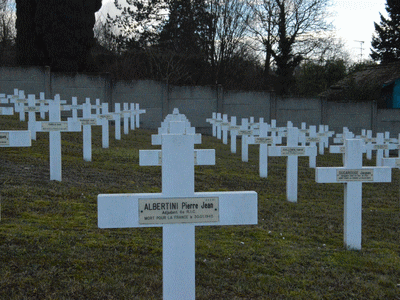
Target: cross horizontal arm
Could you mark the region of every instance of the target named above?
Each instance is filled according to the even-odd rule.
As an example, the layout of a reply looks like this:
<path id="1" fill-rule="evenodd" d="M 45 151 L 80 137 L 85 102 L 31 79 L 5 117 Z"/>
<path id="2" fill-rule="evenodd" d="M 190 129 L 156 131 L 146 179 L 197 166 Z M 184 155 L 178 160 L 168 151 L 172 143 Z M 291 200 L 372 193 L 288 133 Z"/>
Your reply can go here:
<path id="1" fill-rule="evenodd" d="M 122 228 L 145 227 L 159 227 L 164 224 L 139 224 L 139 199 L 165 199 L 166 197 L 161 193 L 145 193 L 143 194 L 102 194 L 98 196 L 98 224 L 99 228 Z M 253 225 L 257 224 L 257 193 L 253 191 L 245 191 L 243 192 L 204 192 L 194 193 L 193 198 L 213 198 L 218 197 L 219 207 L 218 206 L 219 216 L 218 222 L 187 223 L 194 226 L 211 226 L 234 225 Z M 167 198 L 172 202 L 178 198 Z"/>
<path id="2" fill-rule="evenodd" d="M 26 131 L 20 130 L 22 131 L 0 131 L 0 147 L 27 147 L 31 146 L 31 133 L 30 131 Z"/>

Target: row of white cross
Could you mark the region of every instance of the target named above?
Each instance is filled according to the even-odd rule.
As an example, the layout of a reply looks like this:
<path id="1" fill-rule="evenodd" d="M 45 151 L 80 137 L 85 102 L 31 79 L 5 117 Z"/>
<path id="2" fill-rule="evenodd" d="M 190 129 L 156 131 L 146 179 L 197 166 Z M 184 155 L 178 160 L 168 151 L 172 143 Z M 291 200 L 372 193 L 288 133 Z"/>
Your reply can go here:
<path id="1" fill-rule="evenodd" d="M 98 227 L 103 228 L 137 228 L 158 226 L 163 228 L 163 299 L 195 299 L 195 226 L 224 225 L 246 225 L 257 224 L 257 195 L 254 191 L 236 192 L 194 192 L 194 165 L 215 165 L 215 153 L 213 149 L 202 150 L 194 149 L 194 144 L 201 144 L 201 135 L 195 133 L 188 120 L 175 109 L 173 114 L 167 116 L 156 134 L 152 136 L 152 145 L 161 145 L 161 150 L 139 150 L 139 165 L 144 166 L 162 166 L 162 193 L 126 194 L 103 194 L 98 196 Z M 344 167 L 334 168 L 316 168 L 316 181 L 320 183 L 336 182 L 345 183 L 345 207 L 344 242 L 347 249 L 361 249 L 361 190 L 362 182 L 391 182 L 391 170 L 387 167 L 362 167 L 363 139 L 344 139 L 345 155 Z M 290 158 L 305 154 L 316 154 L 316 146 L 299 146 L 297 128 L 289 127 L 286 134 L 287 146 L 271 146 L 271 155 L 286 155 Z M 270 139 L 265 133 L 267 126 L 260 124 L 260 139 Z M 272 140 L 280 138 L 275 135 Z M 288 173 L 294 171 L 288 168 Z"/>
<path id="2" fill-rule="evenodd" d="M 145 113 L 145 110 L 139 109 L 139 104 L 131 103 L 129 108 L 128 102 L 123 104 L 123 111 L 120 103 L 116 103 L 114 113 L 108 112 L 108 103 L 104 103 L 100 104 L 100 100 L 96 99 L 96 105 L 91 105 L 89 98 L 86 98 L 86 102 L 80 105 L 77 104 L 77 98 L 73 96 L 71 105 L 67 105 L 65 101 L 61 100 L 59 95 L 55 95 L 54 100 L 45 100 L 42 92 L 39 99 L 35 99 L 35 95 L 32 94 L 25 98 L 23 91 L 15 90 L 14 95 L 0 95 L 0 102 L 4 104 L 8 103 L 14 104 L 16 107 L 0 107 L 0 115 L 11 115 L 16 111 L 20 111 L 20 119 L 25 120 L 25 114 L 28 113 L 28 131 L 0 131 L 0 147 L 22 147 L 31 146 L 31 139 L 36 141 L 36 132 L 49 132 L 50 164 L 50 180 L 54 180 L 61 181 L 62 176 L 61 165 L 61 132 L 78 132 L 83 131 L 83 159 L 86 161 L 92 161 L 92 147 L 91 126 L 99 125 L 102 126 L 102 144 L 103 148 L 109 148 L 109 120 L 115 120 L 115 139 L 121 140 L 121 119 L 123 119 L 124 129 L 124 134 L 129 134 L 129 129 L 133 130 L 140 125 L 139 115 Z M 66 121 L 61 121 L 61 111 L 68 111 L 72 111 L 72 116 Z M 48 113 L 48 121 L 39 121 L 35 118 L 37 113 L 40 113 L 42 119 L 45 119 L 46 113 Z M 82 117 L 78 117 L 78 110 L 82 110 Z M 92 114 L 92 110 L 97 111 Z"/>
<path id="3" fill-rule="evenodd" d="M 175 109 L 173 115 L 168 115 L 159 129 L 158 134 L 152 136 L 152 145 L 161 145 L 161 150 L 139 150 L 139 165 L 144 166 L 161 166 L 162 174 L 162 189 L 160 193 L 98 195 L 98 224 L 100 228 L 162 227 L 163 233 L 163 299 L 195 299 L 195 226 L 248 225 L 257 224 L 257 193 L 253 191 L 237 192 L 195 192 L 194 185 L 194 165 L 215 165 L 215 149 L 194 149 L 194 144 L 201 144 L 201 135 L 197 134 L 186 118 Z"/>
<path id="4" fill-rule="evenodd" d="M 287 156 L 286 191 L 288 201 L 297 202 L 298 156 L 308 156 L 310 168 L 316 168 L 315 179 L 317 183 L 344 183 L 344 244 L 349 249 L 361 250 L 362 200 L 362 182 L 391 182 L 391 167 L 400 166 L 400 158 L 382 158 L 385 150 L 385 155 L 389 156 L 389 150 L 399 149 L 400 139 L 390 139 L 388 133 L 378 133 L 376 138 L 372 139 L 372 131 L 362 131 L 361 136 L 355 136 L 346 127 L 343 133 L 333 139 L 335 143 L 342 143 L 342 145 L 333 145 L 329 147 L 331 153 L 343 153 L 344 166 L 337 168 L 326 168 L 316 167 L 316 159 L 317 154 L 316 143 L 319 143 L 319 153 L 323 154 L 324 147 L 328 147 L 329 137 L 333 137 L 334 132 L 329 131 L 327 126 L 319 125 L 319 132 L 316 134 L 316 126 L 310 126 L 307 130 L 304 122 L 301 129 L 294 128 L 292 124 L 288 121 L 288 127 L 282 128 L 276 128 L 276 121 L 272 120 L 271 125 L 264 123 L 262 117 L 258 123 L 254 123 L 254 117 L 248 124 L 248 119 L 244 118 L 240 127 L 236 125 L 236 118 L 232 117 L 229 123 L 227 115 L 214 114 L 212 119 L 207 119 L 213 126 L 213 135 L 227 143 L 228 130 L 231 137 L 231 144 L 236 145 L 236 135 L 242 135 L 242 160 L 247 162 L 247 145 L 259 141 L 260 147 L 259 154 L 260 176 L 267 177 L 267 167 L 268 156 Z M 362 167 L 363 152 L 367 154 L 367 158 L 372 159 L 372 151 L 377 151 L 377 167 Z M 286 146 L 276 146 L 277 143 L 282 143 L 282 137 L 286 137 Z"/>

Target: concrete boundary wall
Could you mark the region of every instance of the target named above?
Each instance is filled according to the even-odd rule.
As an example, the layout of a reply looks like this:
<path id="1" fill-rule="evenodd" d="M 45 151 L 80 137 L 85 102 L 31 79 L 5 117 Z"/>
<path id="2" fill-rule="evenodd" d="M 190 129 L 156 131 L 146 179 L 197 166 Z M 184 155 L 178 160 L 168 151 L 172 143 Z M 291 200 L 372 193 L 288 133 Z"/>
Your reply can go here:
<path id="1" fill-rule="evenodd" d="M 317 125 L 322 124 L 329 125 L 331 129 L 341 133 L 343 126 L 349 127 L 354 133 L 359 134 L 362 129 L 371 129 L 375 133 L 389 131 L 394 138 L 400 133 L 400 109 L 387 109 L 377 110 L 376 102 L 328 102 L 324 99 L 314 98 L 281 98 L 269 92 L 224 91 L 221 86 L 174 86 L 150 80 L 132 81 L 113 81 L 109 74 L 68 74 L 52 73 L 48 67 L 0 67 L 0 93 L 13 94 L 14 88 L 24 90 L 26 95 L 33 94 L 39 96 L 39 92 L 45 92 L 46 98 L 54 98 L 54 94 L 60 94 L 62 99 L 70 101 L 73 96 L 78 97 L 78 103 L 83 103 L 87 97 L 93 101 L 98 98 L 103 102 L 109 103 L 110 112 L 114 110 L 114 103 L 139 103 L 141 108 L 146 109 L 146 113 L 141 118 L 141 127 L 151 129 L 156 129 L 167 114 L 171 113 L 174 107 L 179 108 L 180 112 L 186 115 L 198 132 L 205 133 L 210 133 L 210 125 L 204 120 L 211 117 L 212 112 L 226 113 L 229 117 L 236 116 L 239 122 L 241 118 L 253 116 L 257 120 L 262 116 L 266 122 L 276 118 L 278 126 L 284 126 L 288 121 L 292 121 L 295 126 L 300 126 L 301 122 L 305 122 L 309 125 Z"/>

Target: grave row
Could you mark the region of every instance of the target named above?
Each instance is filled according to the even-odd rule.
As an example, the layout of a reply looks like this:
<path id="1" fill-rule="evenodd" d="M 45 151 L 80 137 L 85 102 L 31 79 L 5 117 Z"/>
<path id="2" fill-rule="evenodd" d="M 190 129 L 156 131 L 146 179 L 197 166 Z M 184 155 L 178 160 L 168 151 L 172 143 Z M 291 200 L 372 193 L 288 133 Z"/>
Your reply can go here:
<path id="1" fill-rule="evenodd" d="M 98 227 L 103 228 L 127 228 L 162 227 L 163 233 L 163 299 L 195 299 L 195 226 L 249 225 L 258 223 L 257 193 L 253 191 L 235 192 L 194 192 L 194 165 L 215 165 L 215 149 L 196 150 L 193 145 L 201 143 L 201 135 L 197 134 L 184 115 L 176 109 L 162 123 L 157 135 L 152 135 L 152 145 L 161 145 L 161 150 L 139 150 L 139 165 L 144 166 L 161 166 L 162 174 L 162 193 L 128 194 L 98 194 Z M 316 168 L 316 183 L 345 183 L 344 228 L 344 244 L 349 249 L 361 249 L 361 192 L 363 182 L 391 182 L 391 169 L 387 167 L 362 167 L 362 158 L 365 147 L 363 140 L 344 137 L 344 167 L 334 167 Z M 267 136 L 268 124 L 260 123 L 258 137 L 253 138 L 269 139 L 270 143 L 259 143 L 270 147 L 269 155 L 288 156 L 288 161 L 301 155 L 315 156 L 318 148 L 314 145 L 299 147 L 299 129 L 291 126 L 286 129 L 286 146 L 268 146 L 281 142 L 282 136 L 275 135 Z M 287 173 L 297 173 L 297 161 L 287 168 Z M 288 186 L 288 190 L 297 188 L 297 186 Z M 287 182 L 296 179 L 288 177 Z M 243 133 L 242 138 L 248 135 Z"/>
<path id="2" fill-rule="evenodd" d="M 391 168 L 400 166 L 400 157 L 392 158 L 383 158 L 389 155 L 389 150 L 400 150 L 400 139 L 390 139 L 389 133 L 378 133 L 376 138 L 372 138 L 372 131 L 362 130 L 361 135 L 356 136 L 345 127 L 340 135 L 329 130 L 327 126 L 320 125 L 318 134 L 315 126 L 311 126 L 307 129 L 304 122 L 301 129 L 295 128 L 292 123 L 288 122 L 287 127 L 276 127 L 276 121 L 272 120 L 271 124 L 266 124 L 261 117 L 259 122 L 255 123 L 254 118 L 250 118 L 250 124 L 247 118 L 243 118 L 240 127 L 236 123 L 236 117 L 231 117 L 230 123 L 227 116 L 214 113 L 211 119 L 206 120 L 212 124 L 213 136 L 223 140 L 224 145 L 228 143 L 228 133 L 230 133 L 231 143 L 231 152 L 236 153 L 236 137 L 241 135 L 242 147 L 242 160 L 247 162 L 248 144 L 260 144 L 259 155 L 259 171 L 261 177 L 267 177 L 268 156 L 287 156 L 286 185 L 286 196 L 288 201 L 297 203 L 298 162 L 297 157 L 302 156 L 309 156 L 309 168 L 316 168 L 315 179 L 317 183 L 344 183 L 344 243 L 347 248 L 361 250 L 362 206 L 362 182 L 391 182 Z M 344 166 L 337 168 L 328 168 L 316 167 L 317 143 L 319 144 L 319 154 L 324 154 L 323 148 L 329 147 L 331 153 L 342 153 Z M 368 159 L 372 159 L 372 151 L 376 151 L 376 167 L 363 167 L 362 162 L 364 152 Z M 329 138 L 340 145 L 329 145 Z M 283 144 L 285 139 L 287 144 L 280 146 L 276 144 Z"/>
<path id="3" fill-rule="evenodd" d="M 329 153 L 340 153 L 344 154 L 345 150 L 344 143 L 344 139 L 355 138 L 362 139 L 365 145 L 363 149 L 367 159 L 372 160 L 372 151 L 376 152 L 376 166 L 383 166 L 400 167 L 400 160 L 397 158 L 389 158 L 389 150 L 395 150 L 400 151 L 400 135 L 396 138 L 390 138 L 390 132 L 378 133 L 373 138 L 372 130 L 361 130 L 361 135 L 356 135 L 349 131 L 347 127 L 343 127 L 343 133 L 339 133 L 335 135 L 335 131 L 329 131 L 328 125 L 319 125 L 317 130 L 317 126 L 312 125 L 307 128 L 307 124 L 303 122 L 299 130 L 298 139 L 298 144 L 302 146 L 318 146 L 318 154 L 324 155 L 324 148 L 329 148 Z M 282 138 L 287 137 L 287 128 L 294 127 L 292 123 L 288 122 L 286 127 L 276 127 L 276 120 L 271 120 L 271 124 L 265 125 L 263 117 L 259 119 L 259 122 L 255 122 L 253 117 L 247 118 L 243 118 L 241 126 L 236 124 L 236 117 L 232 116 L 229 122 L 227 114 L 213 113 L 213 117 L 207 120 L 212 126 L 212 132 L 213 136 L 223 140 L 224 145 L 228 143 L 228 135 L 230 135 L 231 141 L 231 152 L 236 154 L 236 140 L 240 135 L 242 142 L 242 161 L 248 161 L 248 145 L 253 144 L 263 144 L 273 146 L 282 143 Z M 309 161 L 310 168 L 316 168 L 316 156 L 310 156 Z M 261 168 L 260 162 L 260 177 L 267 177 L 267 168 Z M 260 133 L 260 127 L 267 127 L 266 131 Z M 328 145 L 331 141 L 336 145 Z"/>
<path id="4" fill-rule="evenodd" d="M 26 113 L 28 113 L 28 130 L 24 131 L 0 131 L 0 147 L 18 147 L 31 146 L 31 140 L 36 140 L 36 132 L 49 132 L 50 164 L 50 180 L 54 180 L 61 181 L 61 132 L 83 132 L 83 159 L 86 161 L 92 161 L 92 146 L 91 127 L 97 125 L 102 126 L 102 148 L 109 148 L 109 121 L 113 120 L 115 123 L 115 139 L 121 140 L 121 120 L 123 120 L 124 128 L 124 134 L 129 134 L 129 129 L 133 130 L 140 127 L 140 115 L 146 111 L 139 109 L 139 104 L 131 103 L 130 108 L 128 103 L 123 103 L 123 111 L 120 103 L 116 103 L 114 112 L 108 112 L 108 103 L 104 103 L 100 104 L 100 100 L 96 99 L 96 105 L 92 105 L 87 97 L 85 103 L 78 105 L 76 97 L 72 97 L 72 103 L 69 105 L 57 95 L 52 99 L 45 99 L 44 93 L 40 93 L 40 99 L 36 99 L 32 94 L 25 98 L 24 91 L 19 91 L 15 88 L 14 95 L 8 95 L 0 94 L 0 103 L 11 105 L 15 106 L 0 107 L 0 115 L 11 115 L 15 112 L 19 112 L 20 120 L 24 122 Z M 73 115 L 65 121 L 61 120 L 61 111 L 70 111 Z M 38 121 L 36 118 L 36 113 L 40 113 L 40 117 L 45 120 L 48 115 L 48 121 Z M 78 118 L 78 111 L 82 116 Z"/>

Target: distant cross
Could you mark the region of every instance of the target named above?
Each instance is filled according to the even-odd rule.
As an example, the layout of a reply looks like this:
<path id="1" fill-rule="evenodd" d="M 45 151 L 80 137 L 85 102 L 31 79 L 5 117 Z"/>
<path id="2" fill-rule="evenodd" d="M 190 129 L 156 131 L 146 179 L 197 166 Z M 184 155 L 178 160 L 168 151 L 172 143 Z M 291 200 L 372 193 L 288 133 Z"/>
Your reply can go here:
<path id="1" fill-rule="evenodd" d="M 75 131 L 81 131 L 81 125 L 79 122 L 67 121 L 61 121 L 61 117 L 60 96 L 56 94 L 54 101 L 49 102 L 49 121 L 36 122 L 36 132 L 49 132 L 49 140 L 50 162 L 50 180 L 61 181 L 62 176 L 61 173 L 62 164 L 61 159 L 61 132 Z"/>
<path id="2" fill-rule="evenodd" d="M 228 120 L 228 116 L 227 114 L 223 114 L 222 119 L 222 121 L 220 125 L 221 127 L 222 132 L 222 136 L 223 144 L 228 144 L 228 132 L 230 124 Z"/>
<path id="3" fill-rule="evenodd" d="M 215 122 L 217 117 L 217 113 L 215 112 L 212 113 L 212 118 L 207 118 L 206 121 L 207 122 L 211 124 L 212 126 L 212 136 L 215 137 L 216 137 L 216 122 Z"/>
<path id="4" fill-rule="evenodd" d="M 241 135 L 241 158 L 243 162 L 248 162 L 248 139 L 251 134 L 252 136 L 253 130 L 249 129 L 249 125 L 248 120 L 247 118 L 242 118 L 241 121 L 241 125 L 240 129 L 237 134 L 237 135 Z"/>
<path id="5" fill-rule="evenodd" d="M 119 103 L 115 103 L 114 113 L 115 129 L 115 139 L 117 140 L 121 140 L 121 114 L 122 116 L 121 109 L 121 104 Z"/>
<path id="6" fill-rule="evenodd" d="M 171 133 L 161 135 L 162 150 L 143 150 L 139 153 L 140 165 L 161 165 L 162 171 L 162 193 L 98 195 L 98 223 L 100 228 L 163 227 L 163 299 L 195 299 L 195 226 L 212 226 L 257 224 L 257 194 L 253 192 L 194 192 L 194 164 L 215 164 L 215 150 L 194 150 L 195 135 L 185 134 L 186 129 L 185 122 L 171 122 L 170 128 Z"/>
<path id="7" fill-rule="evenodd" d="M 101 113 L 97 115 L 98 123 L 98 124 L 102 126 L 102 147 L 105 148 L 109 148 L 109 121 L 114 119 L 113 113 L 109 113 L 108 107 L 108 103 L 102 103 L 101 106 Z"/>
<path id="8" fill-rule="evenodd" d="M 309 134 L 305 138 L 307 144 L 308 142 L 309 146 L 316 147 L 317 142 L 318 143 L 320 144 L 320 137 L 317 136 L 316 127 L 317 126 L 315 126 L 313 125 L 309 126 Z M 311 168 L 315 168 L 316 166 L 316 161 L 317 153 L 314 154 L 316 155 L 310 155 L 309 158 L 309 167 Z"/>
<path id="9" fill-rule="evenodd" d="M 261 178 L 267 178 L 268 174 L 268 146 L 274 146 L 278 144 L 282 143 L 282 138 L 277 136 L 267 136 L 270 128 L 270 124 L 264 123 L 262 118 L 258 126 L 259 128 L 259 136 L 250 136 L 248 143 L 251 144 L 256 144 L 260 145 L 259 152 L 259 173 Z"/>
<path id="10" fill-rule="evenodd" d="M 217 113 L 217 117 L 215 121 L 216 127 L 216 135 L 217 139 L 221 139 L 221 131 L 222 130 L 221 125 L 222 121 L 223 123 L 221 113 Z"/>
<path id="11" fill-rule="evenodd" d="M 238 130 L 240 130 L 240 126 L 236 125 L 236 116 L 232 116 L 231 119 L 229 128 L 231 143 L 230 150 L 231 148 L 231 153 L 236 153 L 236 143 Z"/>
<path id="12" fill-rule="evenodd" d="M 376 151 L 376 166 L 383 166 L 382 161 L 384 153 L 384 149 L 386 151 L 397 149 L 397 145 L 395 144 L 390 144 L 386 142 L 385 141 L 384 137 L 384 133 L 377 133 L 377 137 L 376 138 L 375 143 L 368 144 L 366 145 L 367 151 Z"/>
<path id="13" fill-rule="evenodd" d="M 320 167 L 316 168 L 315 178 L 317 183 L 344 183 L 344 244 L 347 249 L 361 250 L 362 209 L 362 182 L 391 182 L 391 169 L 387 167 L 362 167 L 363 140 L 359 139 L 349 139 L 345 141 L 345 156 L 344 167 Z"/>
<path id="14" fill-rule="evenodd" d="M 317 150 L 316 146 L 298 146 L 298 142 L 299 132 L 298 128 L 294 127 L 288 127 L 287 130 L 287 146 L 272 146 L 268 147 L 268 156 L 287 156 L 286 181 L 286 192 L 287 200 L 291 202 L 297 202 L 298 186 L 298 156 L 316 156 Z"/>

